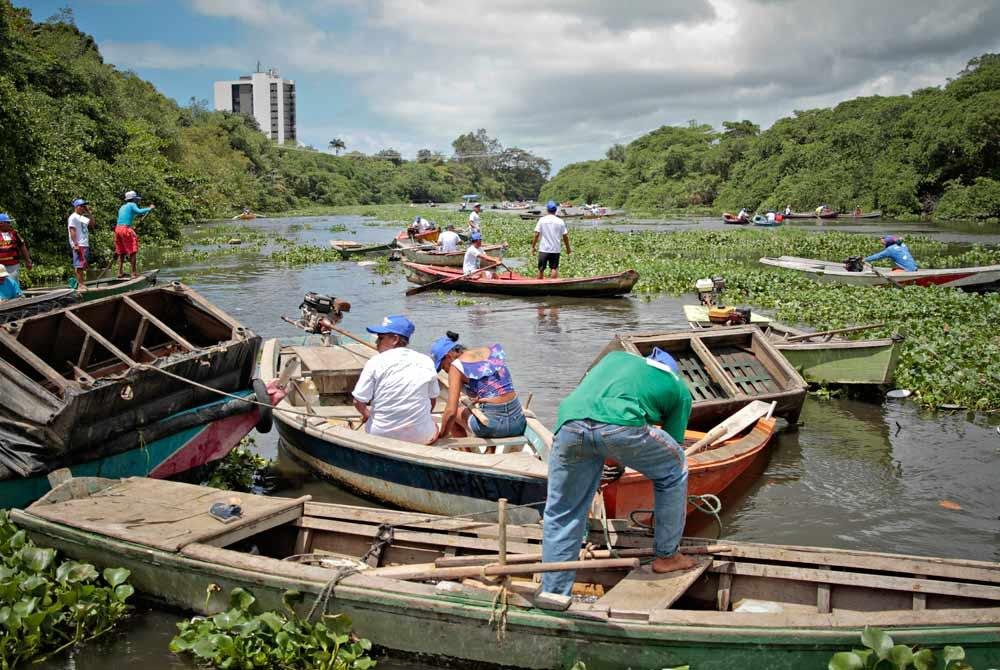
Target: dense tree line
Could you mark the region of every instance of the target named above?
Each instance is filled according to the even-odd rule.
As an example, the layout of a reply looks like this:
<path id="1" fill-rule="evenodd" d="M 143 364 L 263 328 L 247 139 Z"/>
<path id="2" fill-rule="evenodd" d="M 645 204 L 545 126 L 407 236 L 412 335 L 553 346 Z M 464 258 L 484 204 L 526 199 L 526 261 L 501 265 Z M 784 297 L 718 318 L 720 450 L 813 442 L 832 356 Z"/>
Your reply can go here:
<path id="1" fill-rule="evenodd" d="M 987 54 L 970 61 L 967 67 L 946 85 L 918 90 L 905 96 L 857 98 L 832 108 L 798 111 L 764 131 L 748 121 L 724 122 L 722 131 L 692 122 L 688 127 L 662 127 L 624 146 L 616 145 L 609 150 L 606 159 L 566 165 L 543 189 L 542 198 L 595 201 L 644 211 L 709 206 L 715 209 L 781 208 L 790 203 L 795 210 L 810 210 L 822 202 L 838 208 L 882 209 L 893 214 L 933 214 L 941 218 L 1000 217 L 1000 54 Z"/>
<path id="2" fill-rule="evenodd" d="M 353 151 L 339 155 L 347 146 L 339 138 L 329 144 L 336 156 L 307 148 L 277 146 L 259 132 L 255 122 L 247 117 L 208 110 L 204 102 L 180 106 L 134 74 L 104 63 L 94 39 L 78 30 L 68 9 L 40 23 L 33 20 L 28 10 L 13 7 L 10 0 L 0 0 L 0 210 L 13 214 L 22 233 L 36 249 L 59 251 L 67 244 L 64 222 L 74 197 L 90 199 L 102 233 L 108 235 L 123 192 L 133 188 L 158 207 L 143 223 L 144 237 L 177 236 L 184 224 L 203 218 L 232 216 L 244 206 L 270 213 L 311 206 L 459 200 L 460 195 L 477 191 L 485 198 L 534 197 L 549 174 L 548 162 L 519 149 L 505 149 L 482 130 L 467 135 L 486 144 L 498 155 L 449 158 L 425 151 L 414 161 L 403 160 L 398 151 L 388 148 L 370 157 Z M 455 150 L 469 143 L 459 138 Z"/>

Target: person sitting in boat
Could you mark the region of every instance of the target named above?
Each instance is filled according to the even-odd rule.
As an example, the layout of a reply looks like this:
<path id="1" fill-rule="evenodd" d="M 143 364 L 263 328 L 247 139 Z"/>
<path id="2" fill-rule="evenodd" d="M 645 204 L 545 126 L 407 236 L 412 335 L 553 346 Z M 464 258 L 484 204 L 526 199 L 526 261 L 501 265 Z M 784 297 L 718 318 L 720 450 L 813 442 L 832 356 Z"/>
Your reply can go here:
<path id="1" fill-rule="evenodd" d="M 526 420 L 506 363 L 506 356 L 501 344 L 469 349 L 458 343 L 458 334 L 449 332 L 446 336 L 437 339 L 431 347 L 430 354 L 436 369 L 446 371 L 449 379 L 449 391 L 447 404 L 441 422 L 438 438 L 449 436 L 464 437 L 470 433 L 483 438 L 498 438 L 524 435 Z M 463 390 L 479 407 L 488 420 L 488 425 L 484 425 L 467 409 L 458 405 Z"/>
<path id="2" fill-rule="evenodd" d="M 1 263 L 0 265 L 0 302 L 17 298 L 23 297 L 23 293 L 17 279 L 11 275 Z"/>
<path id="3" fill-rule="evenodd" d="M 655 516 L 653 571 L 660 573 L 691 568 L 695 563 L 677 550 L 685 522 L 688 469 L 683 443 L 692 403 L 691 393 L 679 375 L 677 361 L 668 353 L 656 347 L 646 359 L 625 351 L 611 352 L 599 361 L 585 376 L 576 389 L 560 403 L 554 438 L 548 461 L 548 486 L 543 526 L 543 563 L 577 560 L 590 506 L 599 485 L 606 458 L 643 473 L 653 483 Z M 543 572 L 541 591 L 569 596 L 574 582 L 574 571 Z"/>
<path id="4" fill-rule="evenodd" d="M 892 271 L 901 271 L 912 272 L 917 270 L 918 266 L 907 247 L 901 238 L 894 236 L 885 236 L 880 239 L 884 246 L 883 250 L 864 258 L 864 262 L 870 264 L 882 259 L 887 258 L 891 259 L 895 265 Z"/>
<path id="5" fill-rule="evenodd" d="M 352 392 L 355 406 L 366 425 L 366 431 L 370 434 L 421 444 L 430 444 L 437 437 L 437 427 L 431 415 L 433 405 L 440 393 L 437 371 L 429 357 L 406 347 L 416 327 L 404 315 L 391 315 L 384 318 L 380 325 L 368 327 L 366 331 L 376 335 L 376 347 L 379 353 L 367 361 Z"/>
<path id="6" fill-rule="evenodd" d="M 469 246 L 465 254 L 463 262 L 463 274 L 466 275 L 476 273 L 473 278 L 477 278 L 482 274 L 487 279 L 492 278 L 492 273 L 487 271 L 483 273 L 475 272 L 481 267 L 481 263 L 485 262 L 490 265 L 496 265 L 502 262 L 502 259 L 491 256 L 482 251 L 482 236 L 480 232 L 476 231 L 471 233 Z"/>
<path id="7" fill-rule="evenodd" d="M 454 232 L 454 225 L 448 224 L 446 228 L 440 235 L 438 241 L 439 250 L 443 252 L 453 252 L 458 251 L 461 240 L 460 236 Z"/>
<path id="8" fill-rule="evenodd" d="M 749 220 L 749 213 L 746 207 L 742 207 L 736 217 L 740 220 Z"/>
<path id="9" fill-rule="evenodd" d="M 784 210 L 784 214 L 786 217 L 792 214 L 792 209 L 790 204 L 787 204 L 785 209 Z"/>

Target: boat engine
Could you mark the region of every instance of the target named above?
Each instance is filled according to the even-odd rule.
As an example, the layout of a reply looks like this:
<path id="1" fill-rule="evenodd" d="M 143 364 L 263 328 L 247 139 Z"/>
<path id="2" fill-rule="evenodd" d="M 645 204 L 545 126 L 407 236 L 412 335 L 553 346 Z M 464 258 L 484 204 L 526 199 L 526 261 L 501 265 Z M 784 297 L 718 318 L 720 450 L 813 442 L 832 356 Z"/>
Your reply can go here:
<path id="1" fill-rule="evenodd" d="M 851 256 L 844 261 L 845 270 L 849 272 L 862 272 L 864 269 L 864 261 L 862 257 L 856 256 Z"/>
<path id="2" fill-rule="evenodd" d="M 328 333 L 343 317 L 343 312 L 349 312 L 351 307 L 349 303 L 330 296 L 313 292 L 307 292 L 304 297 L 299 307 L 301 316 L 297 324 L 307 332 L 319 334 Z"/>
<path id="3" fill-rule="evenodd" d="M 715 276 L 711 278 L 705 278 L 697 280 L 695 284 L 699 299 L 702 304 L 710 307 L 719 304 L 719 299 L 725 288 L 725 279 L 720 276 Z"/>

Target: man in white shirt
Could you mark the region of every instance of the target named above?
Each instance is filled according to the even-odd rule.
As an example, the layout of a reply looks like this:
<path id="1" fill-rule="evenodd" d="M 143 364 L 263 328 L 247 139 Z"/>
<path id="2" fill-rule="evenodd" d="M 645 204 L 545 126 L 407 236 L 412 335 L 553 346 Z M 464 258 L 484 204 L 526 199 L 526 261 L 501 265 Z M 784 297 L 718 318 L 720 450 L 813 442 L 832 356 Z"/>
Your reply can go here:
<path id="1" fill-rule="evenodd" d="M 391 315 L 384 318 L 380 325 L 368 327 L 367 331 L 377 335 L 376 346 L 379 353 L 368 360 L 353 391 L 354 405 L 366 423 L 366 431 L 371 434 L 421 444 L 431 444 L 438 433 L 431 412 L 440 390 L 437 372 L 431 359 L 422 353 L 406 348 L 415 328 L 414 324 L 403 315 Z"/>
<path id="2" fill-rule="evenodd" d="M 473 211 L 470 213 L 468 221 L 469 228 L 469 232 L 481 232 L 480 223 L 480 217 L 481 207 L 480 203 L 475 203 L 473 206 Z"/>
<path id="3" fill-rule="evenodd" d="M 72 202 L 74 211 L 67 220 L 68 237 L 72 252 L 72 264 L 77 278 L 77 290 L 81 292 L 85 291 L 85 276 L 90 260 L 89 230 L 93 228 L 93 223 L 87 201 L 83 199 L 77 199 Z"/>
<path id="4" fill-rule="evenodd" d="M 443 252 L 453 252 L 458 251 L 459 244 L 461 240 L 460 236 L 454 232 L 454 226 L 449 224 L 443 232 L 439 236 L 438 242 L 440 250 Z"/>
<path id="5" fill-rule="evenodd" d="M 532 245 L 532 255 L 538 248 L 538 279 L 544 279 L 544 271 L 546 267 L 550 267 L 550 279 L 558 278 L 558 270 L 560 258 L 561 244 L 565 244 L 567 256 L 571 254 L 571 250 L 567 228 L 563 220 L 555 215 L 557 204 L 551 200 L 547 204 L 548 214 L 540 218 L 536 225 Z"/>
<path id="6" fill-rule="evenodd" d="M 470 244 L 465 254 L 463 262 L 463 274 L 468 274 L 475 273 L 480 267 L 480 259 L 484 260 L 490 265 L 495 265 L 501 263 L 503 259 L 490 256 L 481 250 L 482 244 L 482 235 L 478 232 L 473 232 L 470 236 Z M 486 277 L 491 278 L 493 274 L 486 272 Z"/>

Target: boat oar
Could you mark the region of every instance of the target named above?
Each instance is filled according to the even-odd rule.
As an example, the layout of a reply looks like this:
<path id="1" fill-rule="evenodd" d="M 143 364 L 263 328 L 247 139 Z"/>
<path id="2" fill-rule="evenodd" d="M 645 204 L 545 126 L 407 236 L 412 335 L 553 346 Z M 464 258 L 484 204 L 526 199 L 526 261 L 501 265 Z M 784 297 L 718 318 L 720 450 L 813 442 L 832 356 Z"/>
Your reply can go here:
<path id="1" fill-rule="evenodd" d="M 900 289 L 904 289 L 904 286 L 888 275 L 890 274 L 884 274 L 880 273 L 878 269 L 874 265 L 870 265 L 871 269 L 875 275 L 887 281 L 896 288 Z"/>
<path id="2" fill-rule="evenodd" d="M 758 400 L 750 403 L 709 431 L 704 437 L 685 449 L 685 456 L 690 457 L 707 447 L 736 435 L 763 417 L 768 416 L 773 412 L 776 402 L 768 403 Z"/>
<path id="3" fill-rule="evenodd" d="M 868 325 L 848 327 L 836 329 L 803 334 L 789 337 L 782 340 L 782 343 L 801 341 L 823 336 L 830 336 L 838 334 L 868 330 L 881 327 L 885 325 L 884 323 L 877 323 Z"/>
<path id="4" fill-rule="evenodd" d="M 471 272 L 455 277 L 448 277 L 437 280 L 408 289 L 405 293 L 406 296 L 412 296 L 423 292 L 435 286 L 449 283 L 467 278 L 477 273 L 497 267 L 504 264 L 501 262 L 482 268 L 478 268 Z"/>

